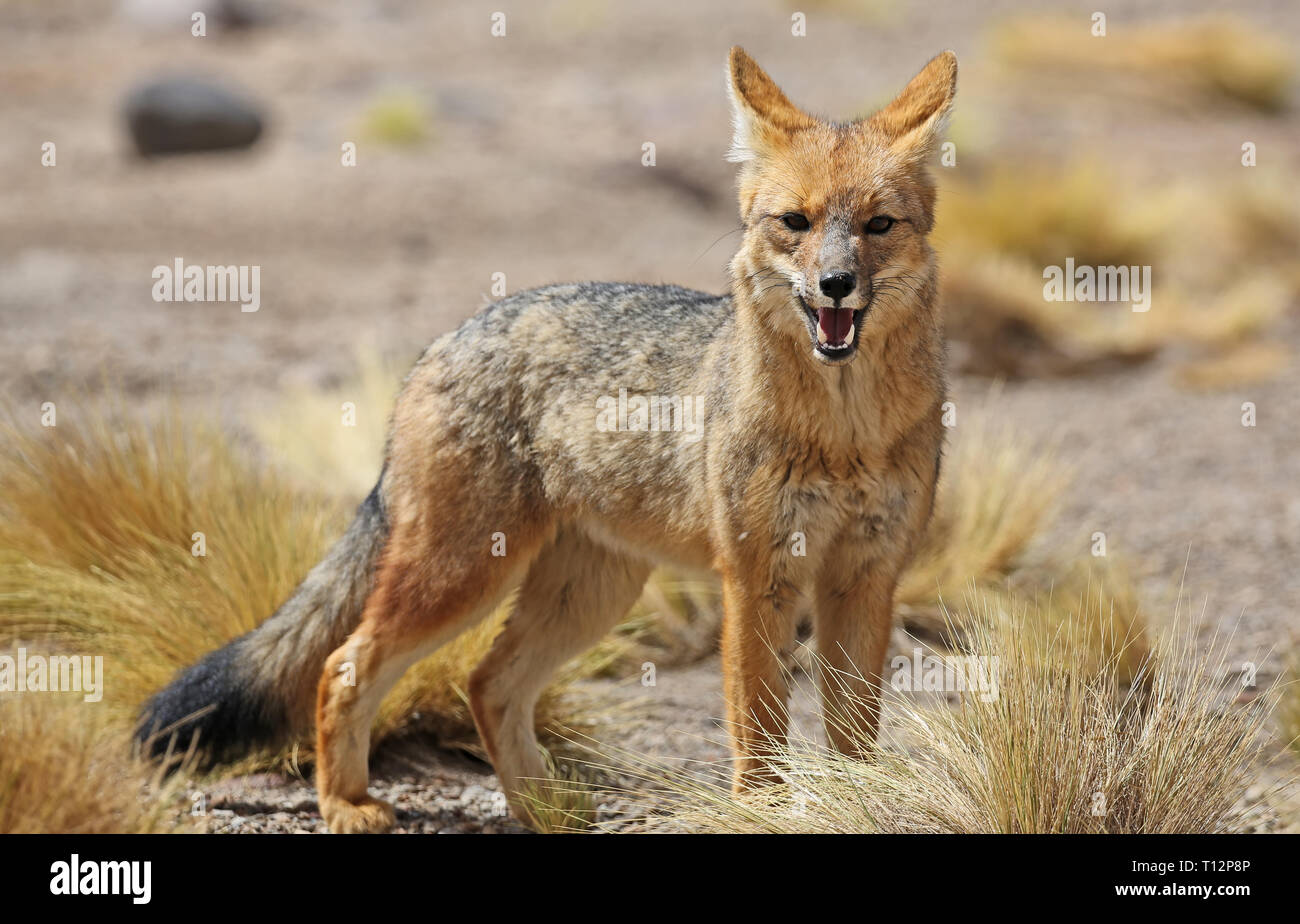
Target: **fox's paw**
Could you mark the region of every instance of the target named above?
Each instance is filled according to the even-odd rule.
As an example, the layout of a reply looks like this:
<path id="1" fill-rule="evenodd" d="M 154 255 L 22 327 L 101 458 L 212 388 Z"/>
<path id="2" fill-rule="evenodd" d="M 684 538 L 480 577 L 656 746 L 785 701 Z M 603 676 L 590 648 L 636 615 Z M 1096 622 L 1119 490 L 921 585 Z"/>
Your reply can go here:
<path id="1" fill-rule="evenodd" d="M 321 813 L 331 833 L 342 834 L 377 833 L 386 833 L 395 825 L 395 811 L 391 804 L 366 795 L 358 802 L 354 803 L 335 797 L 327 797 L 321 800 L 320 805 Z"/>

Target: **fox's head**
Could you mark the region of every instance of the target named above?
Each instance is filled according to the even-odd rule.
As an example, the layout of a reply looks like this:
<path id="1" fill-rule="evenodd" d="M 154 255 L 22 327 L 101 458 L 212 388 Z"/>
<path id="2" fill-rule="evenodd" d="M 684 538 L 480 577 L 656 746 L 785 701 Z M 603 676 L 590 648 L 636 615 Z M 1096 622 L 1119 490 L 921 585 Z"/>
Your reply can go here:
<path id="1" fill-rule="evenodd" d="M 735 128 L 729 159 L 740 163 L 739 201 L 745 240 L 732 265 L 735 293 L 754 308 L 767 329 L 806 342 L 817 360 L 832 365 L 851 362 L 862 338 L 883 334 L 906 322 L 910 313 L 927 309 L 934 284 L 934 257 L 925 239 L 933 224 L 935 190 L 926 166 L 954 97 L 957 66 L 955 55 L 946 51 L 930 61 L 893 102 L 869 117 L 841 124 L 816 118 L 795 107 L 766 73 L 738 46 L 730 52 L 729 81 Z"/>

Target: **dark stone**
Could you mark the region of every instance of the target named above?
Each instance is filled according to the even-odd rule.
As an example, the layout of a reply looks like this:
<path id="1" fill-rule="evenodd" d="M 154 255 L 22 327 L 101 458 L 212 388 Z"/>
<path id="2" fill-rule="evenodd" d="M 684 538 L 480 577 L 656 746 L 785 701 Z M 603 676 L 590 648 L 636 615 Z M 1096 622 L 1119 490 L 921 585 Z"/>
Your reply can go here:
<path id="1" fill-rule="evenodd" d="M 252 145 L 261 135 L 263 124 L 258 108 L 249 100 L 234 92 L 201 79 L 181 77 L 160 79 L 143 85 L 132 91 L 125 104 L 125 116 L 137 149 L 142 156 L 242 148 Z"/>

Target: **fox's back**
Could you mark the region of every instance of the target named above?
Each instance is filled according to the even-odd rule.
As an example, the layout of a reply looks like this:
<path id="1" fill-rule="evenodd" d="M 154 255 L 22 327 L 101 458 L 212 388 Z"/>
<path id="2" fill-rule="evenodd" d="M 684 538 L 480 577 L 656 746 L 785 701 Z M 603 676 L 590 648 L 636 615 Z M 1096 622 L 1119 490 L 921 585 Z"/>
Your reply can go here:
<path id="1" fill-rule="evenodd" d="M 664 377 L 698 366 L 698 351 L 732 322 L 730 298 L 671 285 L 605 282 L 585 282 L 548 286 L 519 292 L 484 308 L 433 347 L 446 362 L 494 368 L 493 359 L 501 359 L 517 371 L 517 363 L 541 378 L 572 371 L 584 376 L 622 376 L 642 368 Z"/>
<path id="2" fill-rule="evenodd" d="M 655 532 L 672 532 L 672 514 L 693 506 L 702 515 L 707 504 L 703 482 L 708 383 L 717 381 L 710 346 L 726 339 L 733 323 L 731 298 L 668 285 L 616 283 L 576 283 L 522 291 L 490 305 L 430 346 L 409 377 L 395 412 L 391 450 L 394 466 L 420 465 L 418 457 L 434 448 L 424 442 L 454 439 L 484 475 L 484 494 L 512 493 L 511 501 L 563 507 L 595 521 L 636 516 Z M 666 544 L 702 548 L 703 538 L 694 527 Z M 702 516 L 686 516 L 682 521 L 702 522 Z M 663 549 L 672 558 L 684 550 Z"/>

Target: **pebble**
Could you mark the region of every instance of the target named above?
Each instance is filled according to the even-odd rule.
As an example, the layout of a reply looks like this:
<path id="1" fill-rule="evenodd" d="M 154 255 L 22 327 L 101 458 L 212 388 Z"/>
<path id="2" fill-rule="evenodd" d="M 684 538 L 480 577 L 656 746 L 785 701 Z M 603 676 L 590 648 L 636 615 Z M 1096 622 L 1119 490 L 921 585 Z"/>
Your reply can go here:
<path id="1" fill-rule="evenodd" d="M 129 95 L 124 107 L 124 116 L 138 152 L 143 156 L 245 148 L 255 143 L 262 134 L 263 120 L 258 107 L 243 95 L 207 80 L 193 77 L 169 77 L 155 80 L 137 87 Z"/>

